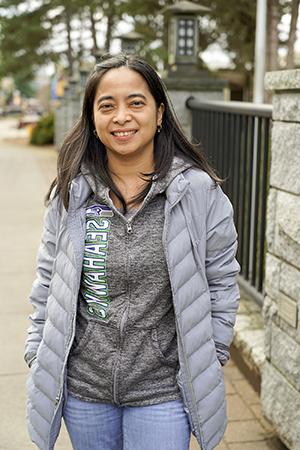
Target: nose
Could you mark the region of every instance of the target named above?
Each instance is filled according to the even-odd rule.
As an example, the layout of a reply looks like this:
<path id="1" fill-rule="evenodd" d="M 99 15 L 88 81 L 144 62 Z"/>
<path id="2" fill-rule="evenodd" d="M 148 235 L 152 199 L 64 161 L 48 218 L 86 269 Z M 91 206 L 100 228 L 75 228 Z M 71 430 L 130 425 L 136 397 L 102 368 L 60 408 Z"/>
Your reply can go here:
<path id="1" fill-rule="evenodd" d="M 131 121 L 132 118 L 130 113 L 126 107 L 119 107 L 116 111 L 114 116 L 113 118 L 113 122 L 121 124 L 121 125 L 127 122 Z"/>

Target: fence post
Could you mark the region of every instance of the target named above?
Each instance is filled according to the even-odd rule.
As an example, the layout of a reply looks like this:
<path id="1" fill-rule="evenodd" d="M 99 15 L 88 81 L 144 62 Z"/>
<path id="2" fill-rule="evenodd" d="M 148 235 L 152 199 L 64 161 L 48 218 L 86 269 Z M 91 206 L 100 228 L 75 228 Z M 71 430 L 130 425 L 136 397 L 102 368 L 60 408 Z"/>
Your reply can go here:
<path id="1" fill-rule="evenodd" d="M 266 75 L 266 89 L 274 91 L 273 102 L 273 122 L 271 152 L 271 160 L 270 183 L 268 197 L 267 232 L 267 247 L 264 308 L 266 361 L 262 374 L 261 397 L 263 410 L 268 419 L 272 422 L 284 443 L 292 450 L 300 450 L 300 330 L 298 316 L 300 301 L 300 70 L 271 72 Z"/>

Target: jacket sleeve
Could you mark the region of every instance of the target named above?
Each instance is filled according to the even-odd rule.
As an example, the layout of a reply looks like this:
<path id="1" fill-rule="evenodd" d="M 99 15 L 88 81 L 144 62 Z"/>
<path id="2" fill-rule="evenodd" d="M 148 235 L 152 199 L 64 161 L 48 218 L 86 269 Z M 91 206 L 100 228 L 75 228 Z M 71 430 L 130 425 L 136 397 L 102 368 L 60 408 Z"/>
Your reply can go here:
<path id="1" fill-rule="evenodd" d="M 58 197 L 55 197 L 51 202 L 46 211 L 44 218 L 44 223 L 42 237 L 37 256 L 37 275 L 32 287 L 29 300 L 33 307 L 34 311 L 29 317 L 31 324 L 28 331 L 25 347 L 25 354 L 24 358 L 29 366 L 33 363 L 42 337 L 45 320 L 46 305 L 47 301 L 53 266 L 55 256 L 56 240 L 56 232 L 58 209 Z"/>
<path id="2" fill-rule="evenodd" d="M 213 337 L 215 342 L 218 359 L 223 366 L 230 357 L 229 351 L 229 347 L 233 339 L 233 325 L 234 327 L 239 301 L 239 290 L 236 277 L 240 270 L 240 266 L 235 258 L 237 247 L 237 235 L 233 220 L 233 208 L 228 198 L 218 185 L 217 187 L 210 187 L 207 192 L 207 219 L 206 227 L 207 231 L 206 242 L 206 275 L 208 282 L 211 298 L 212 317 Z"/>

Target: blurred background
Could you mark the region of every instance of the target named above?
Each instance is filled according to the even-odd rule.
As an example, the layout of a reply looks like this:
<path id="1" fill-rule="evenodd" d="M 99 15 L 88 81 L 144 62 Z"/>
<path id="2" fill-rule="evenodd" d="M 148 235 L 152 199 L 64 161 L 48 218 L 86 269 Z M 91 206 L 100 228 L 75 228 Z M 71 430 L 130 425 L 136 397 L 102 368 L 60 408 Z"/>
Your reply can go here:
<path id="1" fill-rule="evenodd" d="M 92 1 L 74 0 L 60 2 L 56 0 L 41 1 L 2 0 L 0 6 L 0 114 L 24 114 L 19 123 L 20 127 L 36 122 L 39 115 L 51 112 L 59 102 L 70 82 L 80 78 L 81 71 L 88 71 L 101 55 L 110 52 L 117 53 L 123 48 L 130 51 L 135 51 L 155 66 L 162 75 L 168 71 L 168 28 L 163 9 L 176 3 L 172 0 L 152 0 L 142 1 L 136 0 Z M 217 0 L 213 1 L 201 0 L 201 5 L 211 8 L 199 17 L 198 47 L 199 63 L 229 82 L 231 100 L 251 101 L 253 97 L 253 85 L 255 52 L 256 2 L 252 0 Z M 268 0 L 266 21 L 267 37 L 265 55 L 261 54 L 261 58 L 265 58 L 265 71 L 297 67 L 300 63 L 300 42 L 297 35 L 298 1 L 292 0 Z"/>

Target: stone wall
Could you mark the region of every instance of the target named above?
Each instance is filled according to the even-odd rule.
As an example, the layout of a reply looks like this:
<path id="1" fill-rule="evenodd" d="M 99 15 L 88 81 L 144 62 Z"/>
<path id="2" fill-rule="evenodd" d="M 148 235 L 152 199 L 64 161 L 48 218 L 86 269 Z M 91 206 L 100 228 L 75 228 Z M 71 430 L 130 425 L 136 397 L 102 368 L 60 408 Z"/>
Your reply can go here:
<path id="1" fill-rule="evenodd" d="M 264 307 L 266 361 L 262 373 L 261 397 L 263 410 L 268 419 L 273 423 L 279 435 L 290 450 L 300 450 L 300 329 L 298 318 L 298 311 L 300 303 L 300 70 L 269 72 L 265 79 L 266 89 L 273 91 L 273 121 L 271 152 L 270 187 L 268 198 L 267 237 L 267 248 Z"/>

